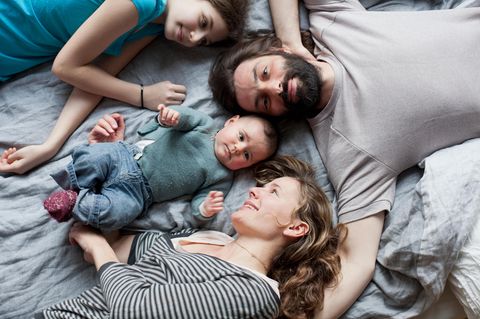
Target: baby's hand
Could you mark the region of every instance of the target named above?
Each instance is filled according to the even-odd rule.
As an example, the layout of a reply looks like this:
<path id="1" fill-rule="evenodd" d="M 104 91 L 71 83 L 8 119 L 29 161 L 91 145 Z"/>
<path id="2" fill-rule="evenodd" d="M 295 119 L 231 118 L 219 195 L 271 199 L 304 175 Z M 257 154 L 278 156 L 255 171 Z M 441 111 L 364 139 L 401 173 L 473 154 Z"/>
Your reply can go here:
<path id="1" fill-rule="evenodd" d="M 223 196 L 223 192 L 219 191 L 211 191 L 206 198 L 203 203 L 203 209 L 202 214 L 206 217 L 211 217 L 217 214 L 223 210 L 223 204 L 224 200 Z"/>
<path id="2" fill-rule="evenodd" d="M 179 121 L 180 117 L 180 113 L 179 112 L 169 108 L 163 104 L 159 104 L 158 109 L 159 113 L 157 118 L 159 123 L 165 126 L 172 127 L 177 125 Z"/>
<path id="3" fill-rule="evenodd" d="M 117 113 L 110 114 L 106 114 L 99 120 L 95 126 L 90 132 L 88 136 L 88 140 L 89 144 L 92 144 L 106 142 L 113 142 L 120 141 L 124 140 L 125 126 L 124 119 L 122 115 Z"/>

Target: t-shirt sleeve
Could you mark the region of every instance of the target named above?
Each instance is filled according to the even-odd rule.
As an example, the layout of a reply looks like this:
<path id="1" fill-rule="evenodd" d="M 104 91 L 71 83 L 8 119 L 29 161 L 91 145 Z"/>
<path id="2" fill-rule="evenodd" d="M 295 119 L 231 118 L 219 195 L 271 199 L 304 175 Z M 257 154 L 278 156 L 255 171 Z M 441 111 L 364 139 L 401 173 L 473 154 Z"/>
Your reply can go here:
<path id="1" fill-rule="evenodd" d="M 389 211 L 392 206 L 395 193 L 396 177 L 396 173 L 388 167 L 364 151 L 351 144 L 343 136 L 334 134 L 330 137 L 335 140 L 329 150 L 327 166 L 328 175 L 335 189 L 337 196 L 337 207 L 339 222 L 346 223 L 358 220 L 378 213 L 382 211 Z"/>
<path id="2" fill-rule="evenodd" d="M 131 0 L 137 9 L 139 17 L 137 25 L 143 25 L 157 18 L 164 12 L 166 4 L 166 0 Z"/>
<path id="3" fill-rule="evenodd" d="M 326 12 L 334 12 L 352 10 L 366 10 L 358 0 L 346 0 L 342 1 L 334 0 L 304 0 L 304 4 L 311 14 L 312 13 L 321 11 Z"/>

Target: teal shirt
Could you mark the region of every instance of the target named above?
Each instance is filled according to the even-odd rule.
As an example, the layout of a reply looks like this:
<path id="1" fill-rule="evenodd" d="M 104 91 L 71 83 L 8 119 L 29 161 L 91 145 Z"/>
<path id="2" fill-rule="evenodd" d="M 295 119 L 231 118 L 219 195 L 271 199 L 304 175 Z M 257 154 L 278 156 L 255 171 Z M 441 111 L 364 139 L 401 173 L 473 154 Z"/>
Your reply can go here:
<path id="1" fill-rule="evenodd" d="M 221 191 L 226 195 L 231 187 L 234 173 L 222 165 L 217 159 L 214 152 L 214 136 L 218 129 L 211 118 L 205 114 L 186 107 L 171 107 L 181 113 L 179 124 L 175 127 L 169 128 L 160 126 L 154 119 L 141 128 L 138 132 L 144 139 L 156 140 L 144 148 L 142 157 L 137 161 L 152 190 L 154 202 L 159 202 L 185 195 L 194 195 L 191 203 L 193 215 L 200 219 L 206 219 L 199 213 L 199 206 L 211 190 Z"/>
<path id="2" fill-rule="evenodd" d="M 84 21 L 102 4 L 105 0 L 0 0 L 0 80 L 4 81 L 15 74 L 40 64 L 54 59 L 60 50 Z M 139 14 L 138 24 L 128 32 L 121 36 L 108 47 L 105 53 L 112 55 L 119 55 L 125 42 L 135 40 L 145 36 L 158 34 L 163 31 L 163 25 L 148 23 L 158 17 L 164 12 L 167 0 L 132 0 Z"/>

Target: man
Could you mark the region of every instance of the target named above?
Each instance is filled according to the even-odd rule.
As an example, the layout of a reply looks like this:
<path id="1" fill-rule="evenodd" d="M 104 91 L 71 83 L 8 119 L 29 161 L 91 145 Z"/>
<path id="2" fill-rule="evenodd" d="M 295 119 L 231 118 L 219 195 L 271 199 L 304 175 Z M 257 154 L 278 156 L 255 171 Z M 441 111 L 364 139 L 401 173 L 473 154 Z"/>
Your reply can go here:
<path id="1" fill-rule="evenodd" d="M 324 308 L 317 311 L 317 317 L 338 317 L 356 300 L 372 277 L 385 213 L 391 209 L 395 191 L 395 182 L 400 172 L 414 165 L 436 150 L 480 136 L 480 40 L 480 8 L 415 12 L 367 12 L 358 1 L 305 1 L 309 14 L 312 35 L 316 46 L 316 60 L 301 46 L 298 30 L 298 2 L 291 0 L 275 0 L 270 2 L 275 29 L 281 42 L 270 37 L 235 47 L 229 53 L 219 57 L 213 67 L 210 82 L 214 96 L 222 105 L 275 116 L 291 114 L 308 118 L 319 151 L 337 195 L 339 221 L 347 224 L 349 232 L 339 251 L 342 259 L 342 279 L 337 287 L 326 292 Z M 287 47 L 305 60 L 294 58 L 282 45 Z"/>

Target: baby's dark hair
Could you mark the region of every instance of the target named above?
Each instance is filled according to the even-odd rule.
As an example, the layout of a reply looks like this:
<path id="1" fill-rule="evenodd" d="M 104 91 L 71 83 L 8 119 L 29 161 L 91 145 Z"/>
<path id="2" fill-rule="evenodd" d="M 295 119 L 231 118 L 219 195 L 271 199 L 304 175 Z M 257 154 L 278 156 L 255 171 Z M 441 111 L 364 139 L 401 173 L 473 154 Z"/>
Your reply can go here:
<path id="1" fill-rule="evenodd" d="M 229 38 L 232 40 L 239 40 L 242 36 L 245 28 L 247 13 L 248 15 L 249 1 L 247 0 L 207 0 L 219 13 L 225 22 L 229 33 Z"/>
<path id="2" fill-rule="evenodd" d="M 258 114 L 253 115 L 245 115 L 241 118 L 248 118 L 257 119 L 261 121 L 264 129 L 264 133 L 266 138 L 266 144 L 269 155 L 266 159 L 269 159 L 275 155 L 277 151 L 278 147 L 280 143 L 280 135 L 277 126 L 271 121 L 266 117 Z"/>

